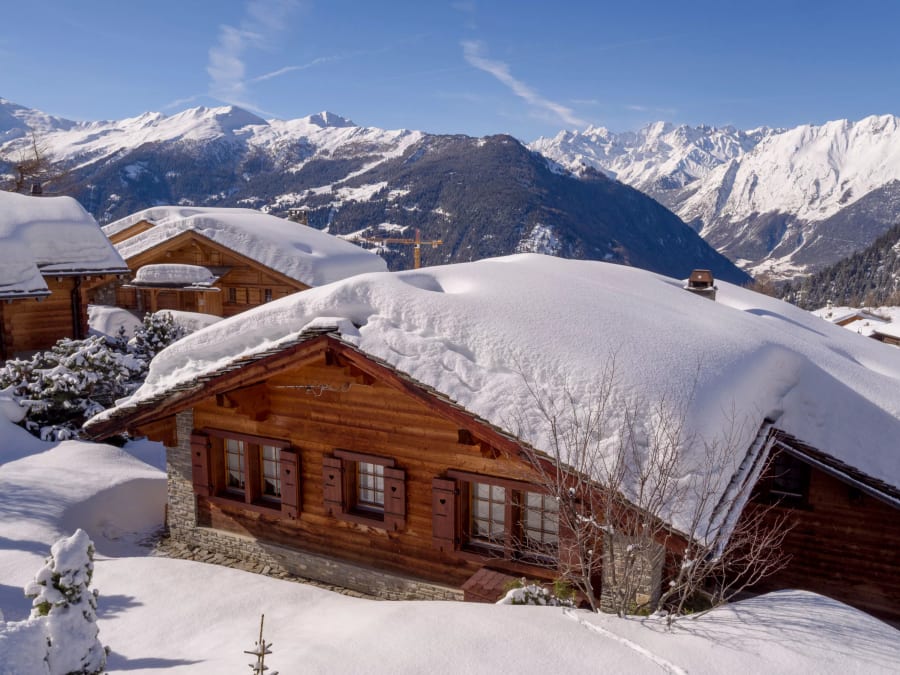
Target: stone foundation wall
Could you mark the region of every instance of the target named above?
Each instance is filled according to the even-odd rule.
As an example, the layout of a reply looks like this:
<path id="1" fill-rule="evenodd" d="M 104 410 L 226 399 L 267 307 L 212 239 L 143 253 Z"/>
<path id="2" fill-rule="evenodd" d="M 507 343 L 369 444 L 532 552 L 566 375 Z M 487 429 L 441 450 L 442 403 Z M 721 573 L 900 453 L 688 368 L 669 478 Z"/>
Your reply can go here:
<path id="1" fill-rule="evenodd" d="M 321 556 L 198 525 L 196 503 L 191 477 L 191 458 L 190 437 L 193 426 L 193 413 L 189 410 L 177 414 L 176 421 L 178 445 L 167 449 L 167 472 L 168 494 L 167 524 L 172 547 L 177 550 L 198 552 L 207 561 L 255 571 L 272 576 L 315 580 L 330 587 L 340 587 L 380 599 L 399 600 L 421 599 L 434 600 L 463 600 L 463 590 L 403 577 Z M 195 557 L 191 554 L 176 557 Z"/>

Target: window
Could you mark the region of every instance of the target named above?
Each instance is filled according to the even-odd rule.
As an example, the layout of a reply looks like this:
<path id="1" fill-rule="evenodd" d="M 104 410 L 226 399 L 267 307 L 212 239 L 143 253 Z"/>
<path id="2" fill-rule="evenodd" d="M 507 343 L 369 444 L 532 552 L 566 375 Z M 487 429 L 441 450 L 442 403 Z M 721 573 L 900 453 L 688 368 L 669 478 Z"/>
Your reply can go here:
<path id="1" fill-rule="evenodd" d="M 553 559 L 557 557 L 559 544 L 559 508 L 556 500 L 536 487 L 524 482 L 478 475 L 459 471 L 449 471 L 450 479 L 434 479 L 433 484 L 433 533 L 435 546 L 444 550 L 460 548 L 491 556 L 528 561 Z"/>
<path id="2" fill-rule="evenodd" d="M 261 477 L 262 479 L 262 498 L 278 500 L 281 498 L 281 473 L 280 448 L 275 446 L 267 445 L 262 445 L 260 458 L 262 463 Z"/>
<path id="3" fill-rule="evenodd" d="M 271 302 L 273 298 L 273 294 L 272 289 L 268 288 L 264 289 L 264 302 Z"/>
<path id="4" fill-rule="evenodd" d="M 237 289 L 233 287 L 228 287 L 228 303 L 235 304 L 237 303 Z"/>
<path id="5" fill-rule="evenodd" d="M 559 504 L 552 496 L 546 494 L 528 491 L 525 495 L 524 508 L 522 520 L 523 540 L 529 549 L 551 550 L 558 546 L 559 540 Z"/>
<path id="6" fill-rule="evenodd" d="M 784 451 L 778 451 L 772 457 L 765 477 L 761 483 L 760 496 L 766 501 L 775 502 L 788 507 L 800 508 L 808 506 L 810 471 L 810 466 L 798 458 Z"/>
<path id="7" fill-rule="evenodd" d="M 300 503 L 299 457 L 288 442 L 219 430 L 206 430 L 192 434 L 192 467 L 194 491 L 199 496 L 224 499 L 231 503 L 238 502 L 265 512 L 279 511 L 283 517 L 298 518 Z"/>
<path id="8" fill-rule="evenodd" d="M 405 471 L 397 468 L 393 459 L 375 456 L 344 450 L 335 450 L 332 457 L 323 457 L 323 495 L 326 512 L 340 519 L 381 527 L 390 530 L 399 530 L 405 527 L 406 508 L 405 483 Z"/>
<path id="9" fill-rule="evenodd" d="M 504 546 L 506 537 L 506 489 L 501 486 L 492 485 L 485 483 L 472 483 L 469 490 L 470 496 L 470 513 L 469 534 L 471 540 L 483 544 Z"/>
<path id="10" fill-rule="evenodd" d="M 226 477 L 226 488 L 228 491 L 244 494 L 246 485 L 246 478 L 245 449 L 243 441 L 232 439 L 225 439 L 224 447 L 225 451 L 226 467 L 227 472 Z"/>
<path id="11" fill-rule="evenodd" d="M 372 511 L 384 512 L 384 465 L 368 462 L 356 462 L 356 507 L 362 509 Z"/>

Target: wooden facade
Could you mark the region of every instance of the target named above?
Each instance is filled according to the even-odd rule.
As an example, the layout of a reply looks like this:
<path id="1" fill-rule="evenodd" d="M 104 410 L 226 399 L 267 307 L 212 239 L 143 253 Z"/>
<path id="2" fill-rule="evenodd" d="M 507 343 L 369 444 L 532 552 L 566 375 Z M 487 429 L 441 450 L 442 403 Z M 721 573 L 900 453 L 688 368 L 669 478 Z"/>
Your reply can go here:
<path id="1" fill-rule="evenodd" d="M 44 276 L 50 295 L 40 297 L 0 299 L 0 361 L 35 351 L 49 349 L 60 339 L 66 337 L 77 339 L 85 338 L 88 333 L 88 323 L 87 306 L 94 301 L 94 295 L 100 287 L 113 283 L 115 275 L 69 276 Z"/>
<path id="2" fill-rule="evenodd" d="M 785 515 L 792 526 L 783 543 L 783 549 L 791 557 L 786 567 L 761 583 L 756 590 L 763 591 L 784 588 L 800 588 L 824 594 L 893 622 L 900 622 L 900 500 L 897 491 L 886 485 L 872 485 L 863 477 L 819 461 L 822 455 L 801 444 L 800 452 L 776 451 L 771 472 L 775 478 L 764 479 L 759 486 L 757 500 L 777 505 L 768 515 L 773 519 Z"/>
<path id="3" fill-rule="evenodd" d="M 219 278 L 214 287 L 220 292 L 200 292 L 194 289 L 119 287 L 116 292 L 116 305 L 140 313 L 169 309 L 197 312 L 226 317 L 232 316 L 248 309 L 308 288 L 305 284 L 225 247 L 194 231 L 186 231 L 147 250 L 127 258 L 126 262 L 133 275 L 141 267 L 152 264 L 186 264 L 207 267 Z M 110 239 L 117 242 L 139 233 L 153 226 L 143 220 Z"/>

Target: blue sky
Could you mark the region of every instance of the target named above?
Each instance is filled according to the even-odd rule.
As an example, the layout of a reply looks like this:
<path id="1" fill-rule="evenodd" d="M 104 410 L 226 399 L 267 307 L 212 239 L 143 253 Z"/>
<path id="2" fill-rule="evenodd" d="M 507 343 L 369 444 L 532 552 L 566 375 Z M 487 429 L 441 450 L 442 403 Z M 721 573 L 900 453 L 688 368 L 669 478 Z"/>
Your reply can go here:
<path id="1" fill-rule="evenodd" d="M 45 0 L 40 3 L 5 3 L 0 31 L 0 97 L 54 114 L 78 120 L 117 119 L 155 110 L 168 114 L 199 105 L 237 104 L 266 117 L 293 118 L 328 109 L 363 125 L 476 135 L 510 133 L 526 141 L 562 130 L 601 124 L 615 131 L 632 130 L 656 120 L 741 127 L 785 126 L 900 112 L 900 3 L 893 0 L 741 2 L 606 0 L 434 1 L 262 0 Z"/>

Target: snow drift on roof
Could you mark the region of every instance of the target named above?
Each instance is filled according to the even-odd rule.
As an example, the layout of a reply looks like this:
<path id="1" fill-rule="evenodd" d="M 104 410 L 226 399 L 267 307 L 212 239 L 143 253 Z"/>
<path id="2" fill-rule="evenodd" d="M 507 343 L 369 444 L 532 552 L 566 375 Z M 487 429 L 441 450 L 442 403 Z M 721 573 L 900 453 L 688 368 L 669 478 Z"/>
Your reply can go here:
<path id="1" fill-rule="evenodd" d="M 396 273 L 368 274 L 287 297 L 202 330 L 169 347 L 152 362 L 146 384 L 121 406 L 129 407 L 220 369 L 238 358 L 276 348 L 313 325 L 338 325 L 343 339 L 449 397 L 469 411 L 547 451 L 551 446 L 547 425 L 542 423 L 526 378 L 542 400 L 562 406 L 569 395 L 576 406 L 587 406 L 596 398 L 608 364 L 615 363 L 613 416 L 621 414 L 620 404 L 648 411 L 660 401 L 685 402 L 686 429 L 716 443 L 734 437 L 729 465 L 717 468 L 718 491 L 723 492 L 766 417 L 776 420 L 777 427 L 867 473 L 898 487 L 900 481 L 897 441 L 900 430 L 900 351 L 849 333 L 787 303 L 719 281 L 718 302 L 698 297 L 682 289 L 683 282 L 630 267 L 525 254 L 503 258 Z M 692 471 L 707 472 L 700 442 L 683 448 Z M 617 425 L 610 423 L 609 448 L 615 445 Z"/>
<path id="2" fill-rule="evenodd" d="M 71 197 L 35 197 L 0 191 L 0 295 L 8 297 L 18 295 L 47 294 L 47 288 L 42 279 L 41 274 L 108 273 L 127 273 L 127 267 L 93 218 Z"/>
<path id="3" fill-rule="evenodd" d="M 386 265 L 382 258 L 366 250 L 313 228 L 250 209 L 163 206 L 147 209 L 105 226 L 103 231 L 110 236 L 122 231 L 143 220 L 155 224 L 151 228 L 122 241 L 116 245 L 120 253 L 127 259 L 152 248 L 184 232 L 193 231 L 306 285 L 319 286 L 360 273 L 386 271 Z"/>
<path id="4" fill-rule="evenodd" d="M 198 265 L 166 263 L 168 264 L 155 264 L 145 265 L 137 270 L 133 283 L 139 285 L 189 285 L 210 286 L 218 279 L 208 268 Z"/>

